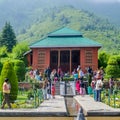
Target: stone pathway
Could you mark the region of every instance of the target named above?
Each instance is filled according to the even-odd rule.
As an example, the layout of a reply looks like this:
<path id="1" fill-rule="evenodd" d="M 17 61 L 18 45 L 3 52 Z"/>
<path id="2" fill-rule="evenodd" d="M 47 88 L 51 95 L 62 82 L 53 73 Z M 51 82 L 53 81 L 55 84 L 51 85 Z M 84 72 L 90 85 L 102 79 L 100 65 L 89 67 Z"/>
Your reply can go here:
<path id="1" fill-rule="evenodd" d="M 95 102 L 93 98 L 91 96 L 87 95 L 82 96 L 78 95 L 74 97 L 74 98 L 79 105 L 83 108 L 84 112 L 85 115 L 88 116 L 101 116 L 99 115 L 104 116 L 120 116 L 120 109 L 116 109 L 109 106 L 101 102 Z"/>
<path id="2" fill-rule="evenodd" d="M 45 100 L 40 106 L 37 110 L 37 111 L 42 112 L 48 114 L 48 113 L 51 114 L 56 114 L 57 116 L 57 114 L 61 116 L 62 114 L 63 116 L 68 114 L 67 113 L 65 102 L 64 97 L 57 95 L 56 94 L 55 99 Z"/>
<path id="3" fill-rule="evenodd" d="M 12 116 L 16 117 L 15 116 L 19 117 L 20 115 L 20 117 L 25 116 L 33 116 L 31 117 L 36 116 L 67 116 L 67 112 L 65 104 L 64 97 L 57 95 L 56 94 L 55 99 L 44 100 L 43 104 L 42 102 L 40 106 L 41 107 L 30 109 L 0 109 L 0 114 L 1 118 L 3 116 Z"/>
<path id="4" fill-rule="evenodd" d="M 42 116 L 44 117 L 49 116 L 53 117 L 54 116 L 58 116 L 60 117 L 69 115 L 67 113 L 65 102 L 65 100 L 63 96 L 56 95 L 55 98 L 56 99 L 44 100 L 44 101 L 38 108 L 28 109 L 0 109 L 0 117 L 24 117 L 22 116 L 27 117 L 42 117 Z M 86 116 L 120 116 L 120 109 L 116 109 L 112 108 L 107 105 L 104 104 L 100 102 L 95 102 L 93 98 L 88 95 L 83 96 L 83 97 L 79 95 L 75 96 L 74 97 L 74 98 L 77 104 L 78 103 L 83 109 L 85 117 Z"/>

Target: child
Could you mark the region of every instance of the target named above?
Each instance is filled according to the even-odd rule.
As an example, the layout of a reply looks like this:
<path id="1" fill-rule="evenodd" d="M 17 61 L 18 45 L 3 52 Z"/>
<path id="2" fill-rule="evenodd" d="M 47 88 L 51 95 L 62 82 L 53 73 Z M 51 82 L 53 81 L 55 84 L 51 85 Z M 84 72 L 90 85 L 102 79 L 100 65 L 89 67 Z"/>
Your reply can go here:
<path id="1" fill-rule="evenodd" d="M 43 88 L 42 88 L 44 99 L 45 101 L 47 98 L 47 83 L 48 81 L 46 77 L 45 80 L 43 82 Z"/>
<path id="2" fill-rule="evenodd" d="M 52 98 L 55 98 L 55 86 L 56 85 L 52 84 L 51 91 Z"/>
<path id="3" fill-rule="evenodd" d="M 80 81 L 78 79 L 76 82 L 76 93 L 79 94 L 80 88 Z"/>
<path id="4" fill-rule="evenodd" d="M 54 78 L 54 79 L 55 84 L 58 80 L 58 75 L 56 70 L 55 69 Z"/>
<path id="5" fill-rule="evenodd" d="M 50 99 L 51 95 L 51 85 L 49 80 L 47 83 L 47 99 Z"/>
<path id="6" fill-rule="evenodd" d="M 81 80 L 80 85 L 80 95 L 85 95 L 86 93 L 85 89 L 85 85 L 83 81 L 84 80 Z"/>

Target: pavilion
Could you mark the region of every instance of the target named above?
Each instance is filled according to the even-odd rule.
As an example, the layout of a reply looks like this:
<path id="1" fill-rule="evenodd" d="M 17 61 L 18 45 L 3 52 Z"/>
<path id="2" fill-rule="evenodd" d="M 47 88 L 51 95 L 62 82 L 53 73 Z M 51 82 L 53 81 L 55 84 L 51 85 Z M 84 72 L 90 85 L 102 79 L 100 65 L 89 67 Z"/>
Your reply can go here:
<path id="1" fill-rule="evenodd" d="M 32 66 L 34 70 L 35 69 L 37 68 L 40 70 L 45 70 L 49 65 L 51 69 L 57 69 L 60 65 L 61 69 L 65 72 L 68 72 L 69 70 L 70 74 L 75 67 L 76 69 L 79 64 L 83 69 L 84 71 L 89 65 L 94 70 L 98 68 L 98 51 L 100 47 L 101 49 L 101 44 L 97 42 L 84 37 L 83 36 L 79 31 L 77 31 L 64 27 L 66 28 L 62 28 L 50 33 L 47 37 L 32 44 L 30 47 L 31 50 L 28 52 L 26 54 L 29 64 L 29 66 Z"/>

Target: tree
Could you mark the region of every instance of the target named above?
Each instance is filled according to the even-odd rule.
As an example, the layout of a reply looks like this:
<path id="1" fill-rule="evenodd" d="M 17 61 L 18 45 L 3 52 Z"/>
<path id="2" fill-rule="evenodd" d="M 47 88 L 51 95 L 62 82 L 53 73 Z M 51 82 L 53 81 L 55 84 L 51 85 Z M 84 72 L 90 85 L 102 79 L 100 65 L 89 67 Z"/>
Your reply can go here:
<path id="1" fill-rule="evenodd" d="M 14 70 L 12 62 L 7 61 L 7 62 L 4 63 L 3 66 L 1 73 L 0 82 L 0 91 L 2 91 L 2 86 L 5 78 L 8 78 L 10 83 L 11 87 L 10 97 L 11 101 L 15 101 L 17 99 L 18 87 L 18 81 Z"/>
<path id="2" fill-rule="evenodd" d="M 110 55 L 108 54 L 104 51 L 103 51 L 99 53 L 98 60 L 98 67 L 100 68 L 101 67 L 106 68 Z"/>
<path id="3" fill-rule="evenodd" d="M 14 69 L 17 76 L 19 82 L 26 80 L 25 79 L 25 73 L 26 71 L 24 62 L 21 60 L 15 60 L 14 63 Z"/>
<path id="4" fill-rule="evenodd" d="M 117 61 L 120 69 L 120 55 L 117 55 Z"/>
<path id="5" fill-rule="evenodd" d="M 120 68 L 118 64 L 118 61 L 116 56 L 113 56 L 109 58 L 108 64 L 106 68 L 106 74 L 108 77 L 112 77 L 116 78 L 120 77 Z"/>
<path id="6" fill-rule="evenodd" d="M 11 23 L 7 23 L 7 21 L 2 31 L 0 42 L 0 46 L 6 46 L 7 47 L 7 51 L 10 52 L 12 51 L 13 46 L 17 45 L 16 44 L 16 37 L 11 25 L 9 24 Z"/>
<path id="7" fill-rule="evenodd" d="M 27 43 L 23 42 L 24 43 L 20 43 L 15 46 L 14 47 L 12 51 L 13 57 L 14 59 L 18 59 L 23 60 L 23 54 L 29 50 L 29 47 Z"/>
<path id="8" fill-rule="evenodd" d="M 15 46 L 14 47 L 12 51 L 12 58 L 15 59 L 23 60 L 25 64 L 26 67 L 28 63 L 27 64 L 27 59 L 24 55 L 24 53 L 30 50 L 29 45 L 28 47 L 28 43 L 24 42 L 23 42 L 21 43 L 20 43 Z"/>
<path id="9" fill-rule="evenodd" d="M 7 54 L 7 50 L 6 46 L 2 46 L 4 47 L 0 47 L 0 58 L 3 58 L 9 56 Z"/>
<path id="10" fill-rule="evenodd" d="M 1 72 L 3 65 L 0 61 L 0 74 L 1 76 Z"/>

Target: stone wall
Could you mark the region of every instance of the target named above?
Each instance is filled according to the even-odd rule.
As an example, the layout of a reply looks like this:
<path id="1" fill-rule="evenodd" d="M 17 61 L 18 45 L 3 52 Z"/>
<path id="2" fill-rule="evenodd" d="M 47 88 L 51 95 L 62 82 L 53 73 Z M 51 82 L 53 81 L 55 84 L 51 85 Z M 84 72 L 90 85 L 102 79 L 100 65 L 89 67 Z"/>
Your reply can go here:
<path id="1" fill-rule="evenodd" d="M 21 89 L 28 90 L 33 88 L 33 84 L 32 83 L 24 82 L 20 82 L 18 83 L 19 89 Z M 42 88 L 43 82 L 39 82 L 41 83 L 37 83 L 36 82 L 35 87 L 39 88 Z"/>

